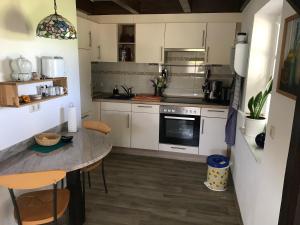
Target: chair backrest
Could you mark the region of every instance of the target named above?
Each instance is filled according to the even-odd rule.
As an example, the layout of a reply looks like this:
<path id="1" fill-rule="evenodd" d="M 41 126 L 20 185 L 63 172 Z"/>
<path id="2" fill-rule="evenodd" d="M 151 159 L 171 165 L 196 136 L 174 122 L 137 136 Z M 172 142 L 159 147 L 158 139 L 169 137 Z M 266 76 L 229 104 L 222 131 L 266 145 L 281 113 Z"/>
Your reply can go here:
<path id="1" fill-rule="evenodd" d="M 37 172 L 29 173 L 24 173 L 8 175 L 0 176 L 0 186 L 2 186 L 11 189 L 33 189 L 55 184 L 66 176 L 66 172 L 61 170 L 54 170 L 50 171 Z"/>
<path id="2" fill-rule="evenodd" d="M 105 123 L 103 121 L 95 120 L 84 120 L 83 122 L 83 126 L 84 128 L 94 130 L 105 134 L 109 134 L 111 132 L 111 128 Z"/>

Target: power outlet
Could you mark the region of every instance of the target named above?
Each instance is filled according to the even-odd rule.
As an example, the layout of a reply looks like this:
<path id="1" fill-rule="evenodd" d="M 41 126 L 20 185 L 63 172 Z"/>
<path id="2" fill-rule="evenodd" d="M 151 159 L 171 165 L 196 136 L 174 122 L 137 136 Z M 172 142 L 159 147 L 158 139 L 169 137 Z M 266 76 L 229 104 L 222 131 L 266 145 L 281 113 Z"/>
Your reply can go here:
<path id="1" fill-rule="evenodd" d="M 29 109 L 30 113 L 36 112 L 40 111 L 40 107 L 41 108 L 39 103 L 37 104 L 30 105 Z"/>

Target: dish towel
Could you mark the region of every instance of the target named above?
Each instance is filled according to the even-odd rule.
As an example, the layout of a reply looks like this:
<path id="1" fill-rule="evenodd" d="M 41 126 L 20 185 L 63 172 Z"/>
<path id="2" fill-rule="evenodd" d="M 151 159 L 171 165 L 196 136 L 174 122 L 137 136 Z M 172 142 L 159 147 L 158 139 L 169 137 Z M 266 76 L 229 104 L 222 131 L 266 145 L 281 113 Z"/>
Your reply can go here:
<path id="1" fill-rule="evenodd" d="M 231 103 L 229 107 L 228 116 L 225 129 L 225 141 L 227 144 L 227 145 L 231 146 L 235 145 L 236 134 L 237 118 L 238 109 L 240 101 L 241 92 L 243 80 L 243 78 L 238 75 L 235 75 L 234 84 L 234 93 L 231 98 Z"/>

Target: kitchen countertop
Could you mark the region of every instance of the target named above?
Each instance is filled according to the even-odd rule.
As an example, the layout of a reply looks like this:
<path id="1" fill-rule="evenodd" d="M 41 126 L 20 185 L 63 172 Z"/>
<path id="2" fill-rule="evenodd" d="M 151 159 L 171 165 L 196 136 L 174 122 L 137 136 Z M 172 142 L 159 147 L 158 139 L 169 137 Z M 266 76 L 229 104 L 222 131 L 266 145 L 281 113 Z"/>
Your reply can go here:
<path id="1" fill-rule="evenodd" d="M 109 102 L 122 103 L 139 104 L 166 105 L 172 105 L 186 107 L 191 107 L 210 108 L 227 109 L 230 107 L 227 105 L 221 105 L 223 104 L 205 102 L 204 99 L 202 102 L 200 98 L 199 100 L 199 103 L 183 103 L 177 102 L 171 101 L 173 102 L 168 102 L 168 98 L 166 98 L 166 101 L 162 100 L 163 101 L 146 101 L 140 100 L 124 99 L 116 99 L 108 98 L 108 96 L 104 95 L 99 95 L 94 97 L 93 96 L 93 101 L 96 102 Z"/>
<path id="2" fill-rule="evenodd" d="M 104 135 L 96 131 L 88 130 L 83 128 L 74 133 L 61 133 L 64 135 L 73 136 L 73 142 L 59 149 L 47 154 L 36 153 L 28 148 L 21 151 L 17 151 L 14 155 L 14 149 L 10 149 L 1 154 L 0 163 L 0 175 L 4 175 L 20 173 L 54 170 L 64 170 L 68 172 L 83 168 L 96 162 L 102 159 L 111 151 L 112 147 L 110 140 L 109 135 Z"/>

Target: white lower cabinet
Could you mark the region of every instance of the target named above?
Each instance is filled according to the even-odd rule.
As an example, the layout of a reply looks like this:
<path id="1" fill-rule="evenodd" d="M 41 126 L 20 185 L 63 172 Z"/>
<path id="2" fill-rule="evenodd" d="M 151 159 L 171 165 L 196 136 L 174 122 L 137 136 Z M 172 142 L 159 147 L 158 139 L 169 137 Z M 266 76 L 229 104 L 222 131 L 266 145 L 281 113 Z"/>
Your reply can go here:
<path id="1" fill-rule="evenodd" d="M 132 148 L 136 148 L 154 150 L 158 150 L 159 136 L 159 114 L 143 113 L 132 112 L 132 125 L 131 142 L 131 146 Z"/>
<path id="2" fill-rule="evenodd" d="M 109 104 L 105 104 L 104 107 L 101 104 L 101 120 L 107 123 L 112 129 L 111 135 L 112 141 L 113 146 L 124 147 L 130 147 L 131 125 L 131 112 L 129 111 L 124 111 L 108 110 L 105 109 L 115 108 L 117 107 L 118 103 L 111 103 Z M 103 107 L 105 110 L 102 110 Z"/>
<path id="3" fill-rule="evenodd" d="M 226 143 L 225 142 L 225 131 L 226 119 L 224 118 L 216 118 L 202 117 L 201 120 L 200 136 L 199 155 L 209 156 L 210 155 L 215 154 L 219 154 L 226 155 L 227 147 Z"/>

